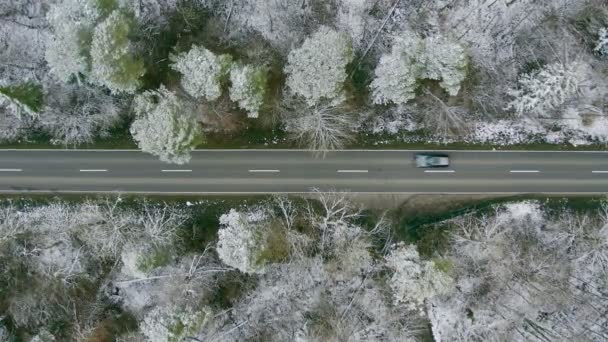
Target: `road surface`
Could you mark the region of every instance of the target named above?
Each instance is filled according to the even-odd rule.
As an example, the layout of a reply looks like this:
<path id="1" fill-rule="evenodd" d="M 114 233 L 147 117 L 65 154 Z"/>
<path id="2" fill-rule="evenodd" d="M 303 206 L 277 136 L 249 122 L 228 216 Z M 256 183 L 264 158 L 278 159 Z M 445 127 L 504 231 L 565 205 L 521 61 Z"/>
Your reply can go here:
<path id="1" fill-rule="evenodd" d="M 155 157 L 138 151 L 100 150 L 0 150 L 0 193 L 32 192 L 49 193 L 111 192 L 136 193 L 167 193 L 182 194 L 205 193 L 269 193 L 308 192 L 312 189 L 382 193 L 608 193 L 608 152 L 454 151 L 448 151 L 452 161 L 450 168 L 430 170 L 415 168 L 413 161 L 415 151 L 377 151 L 357 150 L 329 152 L 324 159 L 314 158 L 310 152 L 298 150 L 198 150 L 193 152 L 191 163 L 184 165 L 172 165 L 160 162 Z"/>

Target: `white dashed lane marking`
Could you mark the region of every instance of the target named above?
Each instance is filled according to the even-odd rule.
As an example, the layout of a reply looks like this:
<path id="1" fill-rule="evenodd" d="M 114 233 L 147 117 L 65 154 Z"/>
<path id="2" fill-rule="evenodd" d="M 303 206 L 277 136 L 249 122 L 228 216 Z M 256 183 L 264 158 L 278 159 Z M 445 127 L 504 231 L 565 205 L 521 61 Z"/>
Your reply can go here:
<path id="1" fill-rule="evenodd" d="M 455 173 L 455 170 L 426 170 L 423 172 L 428 173 Z"/>
<path id="2" fill-rule="evenodd" d="M 167 170 L 169 169 L 160 170 L 163 172 L 168 172 L 166 173 L 172 172 L 183 173 L 192 172 L 192 170 L 182 169 L 175 169 Z"/>
<path id="3" fill-rule="evenodd" d="M 83 172 L 106 172 L 109 170 L 103 169 L 81 169 L 78 171 Z"/>
<path id="4" fill-rule="evenodd" d="M 21 169 L 0 169 L 0 172 L 20 172 L 23 170 Z"/>
<path id="5" fill-rule="evenodd" d="M 368 170 L 337 170 L 338 173 L 368 173 Z"/>
<path id="6" fill-rule="evenodd" d="M 259 170 L 253 169 L 251 170 L 247 170 L 251 173 L 277 173 L 281 171 L 279 170 L 273 169 Z"/>
<path id="7" fill-rule="evenodd" d="M 511 170 L 510 173 L 540 173 L 540 171 L 538 170 Z"/>

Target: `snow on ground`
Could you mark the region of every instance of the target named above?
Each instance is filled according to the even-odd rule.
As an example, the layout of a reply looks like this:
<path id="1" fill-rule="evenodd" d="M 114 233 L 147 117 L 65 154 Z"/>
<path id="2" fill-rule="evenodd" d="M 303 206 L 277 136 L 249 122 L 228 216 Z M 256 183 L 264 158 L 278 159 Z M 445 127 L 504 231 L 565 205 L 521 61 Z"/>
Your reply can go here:
<path id="1" fill-rule="evenodd" d="M 391 135 L 402 142 L 419 142 L 440 144 L 445 143 L 462 142 L 470 144 L 483 144 L 501 146 L 536 143 L 583 145 L 608 142 L 608 117 L 591 113 L 583 113 L 576 110 L 566 111 L 563 119 L 551 127 L 545 126 L 540 122 L 525 118 L 513 120 L 504 119 L 490 122 L 478 121 L 470 124 L 472 128 L 468 134 L 459 137 L 424 136 L 419 134 L 419 127 L 406 115 L 390 114 L 373 118 L 364 127 L 363 132 L 371 134 L 386 134 Z M 395 142 L 395 140 L 375 141 L 376 146 Z"/>
<path id="2" fill-rule="evenodd" d="M 503 145 L 517 144 L 529 142 L 534 139 L 546 135 L 547 131 L 535 122 L 525 120 L 520 122 L 509 120 L 499 120 L 495 122 L 478 122 L 473 125 L 474 129 L 464 140 L 468 142 L 479 143 L 485 143 Z"/>
<path id="3" fill-rule="evenodd" d="M 390 111 L 380 116 L 376 116 L 372 118 L 368 129 L 371 133 L 376 134 L 380 134 L 382 133 L 394 135 L 400 132 L 405 131 L 416 131 L 416 125 L 408 114 L 404 112 L 397 110 L 393 110 L 395 111 Z"/>

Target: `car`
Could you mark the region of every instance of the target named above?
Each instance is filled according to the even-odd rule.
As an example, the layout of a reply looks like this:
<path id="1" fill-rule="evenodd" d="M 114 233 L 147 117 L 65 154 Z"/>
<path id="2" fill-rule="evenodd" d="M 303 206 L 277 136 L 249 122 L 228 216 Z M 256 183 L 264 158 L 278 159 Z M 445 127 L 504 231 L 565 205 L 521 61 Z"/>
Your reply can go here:
<path id="1" fill-rule="evenodd" d="M 445 154 L 431 153 L 415 153 L 415 159 L 416 167 L 421 168 L 428 168 L 445 167 L 449 167 L 449 156 Z"/>

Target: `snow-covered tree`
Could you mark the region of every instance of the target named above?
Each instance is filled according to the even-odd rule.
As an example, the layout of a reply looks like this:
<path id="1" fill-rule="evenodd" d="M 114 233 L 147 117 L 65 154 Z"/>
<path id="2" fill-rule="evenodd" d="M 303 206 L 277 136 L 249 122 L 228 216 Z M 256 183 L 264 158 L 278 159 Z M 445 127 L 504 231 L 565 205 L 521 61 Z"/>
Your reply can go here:
<path id="1" fill-rule="evenodd" d="M 374 5 L 373 1 L 363 0 L 340 0 L 336 2 L 338 6 L 337 24 L 341 31 L 347 32 L 350 36 L 356 49 L 361 47 L 365 36 L 371 32 L 368 23 L 370 10 Z"/>
<path id="2" fill-rule="evenodd" d="M 164 162 L 180 164 L 187 163 L 190 159 L 190 153 L 203 139 L 202 131 L 198 125 L 195 108 L 190 104 L 162 86 L 158 91 L 148 91 L 136 96 L 134 102 L 134 110 L 136 117 L 130 129 L 132 136 L 143 151 L 156 155 Z"/>
<path id="3" fill-rule="evenodd" d="M 394 41 L 391 53 L 382 56 L 376 69 L 374 79 L 370 85 L 374 103 L 381 104 L 393 103 L 398 104 L 403 104 L 414 98 L 418 85 L 419 80 L 427 79 L 439 81 L 439 85 L 451 96 L 457 95 L 460 89 L 460 85 L 466 75 L 467 61 L 465 49 L 459 44 L 443 36 L 432 36 L 422 39 L 416 35 L 396 37 Z"/>
<path id="4" fill-rule="evenodd" d="M 311 241 L 305 244 L 305 252 L 282 263 L 267 264 L 264 273 L 258 276 L 258 286 L 235 304 L 230 315 L 224 315 L 220 336 L 227 341 L 240 341 L 264 334 L 272 335 L 275 340 L 294 340 L 331 341 L 345 339 L 355 341 L 375 340 L 381 338 L 390 341 L 412 341 L 421 328 L 419 316 L 406 307 L 392 304 L 385 292 L 384 283 L 376 281 L 384 269 L 384 263 L 372 257 L 371 247 L 373 237 L 385 228 L 381 219 L 376 228 L 365 229 L 357 224 L 361 216 L 361 210 L 347 199 L 343 193 L 318 193 L 318 202 L 310 203 L 297 216 L 283 215 L 292 218 L 285 221 L 288 227 L 290 221 L 309 226 L 307 236 Z M 291 212 L 289 202 L 279 199 L 279 212 Z"/>
<path id="5" fill-rule="evenodd" d="M 247 273 L 264 273 L 264 265 L 258 263 L 257 257 L 263 248 L 263 236 L 267 227 L 265 222 L 268 214 L 262 209 L 255 210 L 248 212 L 241 212 L 231 209 L 229 213 L 225 214 L 220 217 L 220 222 L 221 226 L 218 232 L 218 242 L 217 251 L 221 260 L 228 265 L 236 268 L 242 272 Z"/>
<path id="6" fill-rule="evenodd" d="M 608 28 L 601 28 L 599 31 L 598 36 L 598 40 L 594 50 L 596 53 L 602 56 L 608 56 Z"/>
<path id="7" fill-rule="evenodd" d="M 440 81 L 439 84 L 450 96 L 456 96 L 460 89 L 460 85 L 466 76 L 467 68 L 467 61 L 466 52 L 462 45 L 453 40 L 441 35 L 429 36 L 424 40 L 425 54 L 425 58 L 423 62 L 424 67 L 420 78 Z"/>
<path id="8" fill-rule="evenodd" d="M 258 33 L 282 54 L 286 55 L 295 43 L 303 40 L 315 20 L 314 6 L 307 0 L 268 0 L 264 1 L 252 0 L 236 0 L 229 3 L 223 2 L 221 8 L 225 11 L 224 15 L 230 16 L 230 24 L 225 27 L 231 36 L 235 36 L 242 40 L 251 39 L 251 31 Z"/>
<path id="9" fill-rule="evenodd" d="M 344 96 L 343 87 L 347 77 L 346 67 L 353 59 L 353 52 L 350 37 L 325 26 L 323 26 L 303 43 L 301 47 L 290 52 L 285 70 L 287 74 L 287 86 L 292 93 L 303 97 L 310 107 L 317 104 L 322 100 L 341 102 Z"/>
<path id="10" fill-rule="evenodd" d="M 386 263 L 388 267 L 394 271 L 389 283 L 393 293 L 394 302 L 404 304 L 423 305 L 426 300 L 438 295 L 446 294 L 452 291 L 454 286 L 453 281 L 446 273 L 438 269 L 434 261 L 422 260 L 419 255 L 414 245 L 407 245 L 401 244 L 394 247 L 386 258 Z"/>
<path id="11" fill-rule="evenodd" d="M 373 264 L 361 262 L 356 272 L 348 273 L 338 267 L 324 264 L 321 258 L 316 257 L 270 266 L 266 273 L 261 276 L 257 288 L 235 304 L 230 317 L 225 317 L 225 323 L 220 335 L 226 341 L 238 341 L 247 340 L 262 334 L 268 334 L 278 341 L 334 341 L 346 339 L 349 341 L 371 341 L 378 340 L 415 342 L 415 335 L 422 330 L 420 319 L 408 310 L 392 306 L 377 283 L 372 279 L 375 269 Z M 364 249 L 352 250 L 359 254 L 369 253 Z M 371 257 L 364 260 L 372 261 Z"/>
<path id="12" fill-rule="evenodd" d="M 288 199 L 277 199 L 275 203 L 279 209 L 276 214 L 273 210 L 274 206 L 270 205 L 239 211 L 233 209 L 220 217 L 220 227 L 218 234 L 217 252 L 221 260 L 227 265 L 235 268 L 242 272 L 251 274 L 256 273 L 260 274 L 265 272 L 267 265 L 276 262 L 282 262 L 299 253 L 305 243 L 303 236 L 291 229 L 294 214 L 292 210 L 293 206 Z"/>
<path id="13" fill-rule="evenodd" d="M 140 87 L 140 79 L 143 75 L 145 71 L 143 61 L 135 56 L 135 52 L 129 39 L 131 33 L 135 24 L 134 20 L 130 15 L 125 13 L 120 10 L 115 10 L 96 27 L 93 36 L 91 49 L 92 71 L 90 80 L 94 83 L 107 87 L 114 93 L 133 93 Z"/>
<path id="14" fill-rule="evenodd" d="M 546 117 L 551 116 L 552 112 L 579 94 L 581 84 L 584 74 L 581 70 L 585 67 L 582 63 L 576 62 L 565 64 L 559 62 L 550 64 L 538 71 L 522 75 L 518 82 L 518 88 L 510 90 L 509 95 L 513 96 L 513 100 L 508 104 L 508 108 L 514 110 L 519 116 Z"/>
<path id="15" fill-rule="evenodd" d="M 372 90 L 373 100 L 375 104 L 384 104 L 393 103 L 400 104 L 405 103 L 414 98 L 417 87 L 417 80 L 421 72 L 421 66 L 419 61 L 424 53 L 424 48 L 419 38 L 415 37 L 400 37 L 396 38 L 390 54 L 386 54 L 382 56 L 375 70 L 375 77 L 370 86 Z"/>
<path id="16" fill-rule="evenodd" d="M 88 55 L 88 47 L 96 20 L 100 17 L 97 7 L 97 1 L 93 0 L 64 0 L 53 4 L 47 14 L 47 19 L 52 28 L 53 33 L 47 42 L 45 57 L 50 68 L 50 72 L 60 80 L 64 82 L 69 81 L 72 77 L 82 75 L 88 75 L 90 70 L 90 61 Z"/>
<path id="17" fill-rule="evenodd" d="M 231 86 L 229 90 L 230 99 L 239 104 L 239 107 L 247 111 L 250 118 L 257 118 L 260 110 L 264 104 L 264 100 L 268 86 L 268 73 L 266 68 L 262 67 L 256 67 L 245 65 L 238 65 L 232 67 L 230 71 L 230 78 Z"/>
<path id="18" fill-rule="evenodd" d="M 216 55 L 202 46 L 195 45 L 188 51 L 172 57 L 173 62 L 172 68 L 182 74 L 181 84 L 188 94 L 196 98 L 200 97 L 210 101 L 215 100 L 221 96 L 223 88 L 228 78 L 232 59 L 230 55 Z"/>

